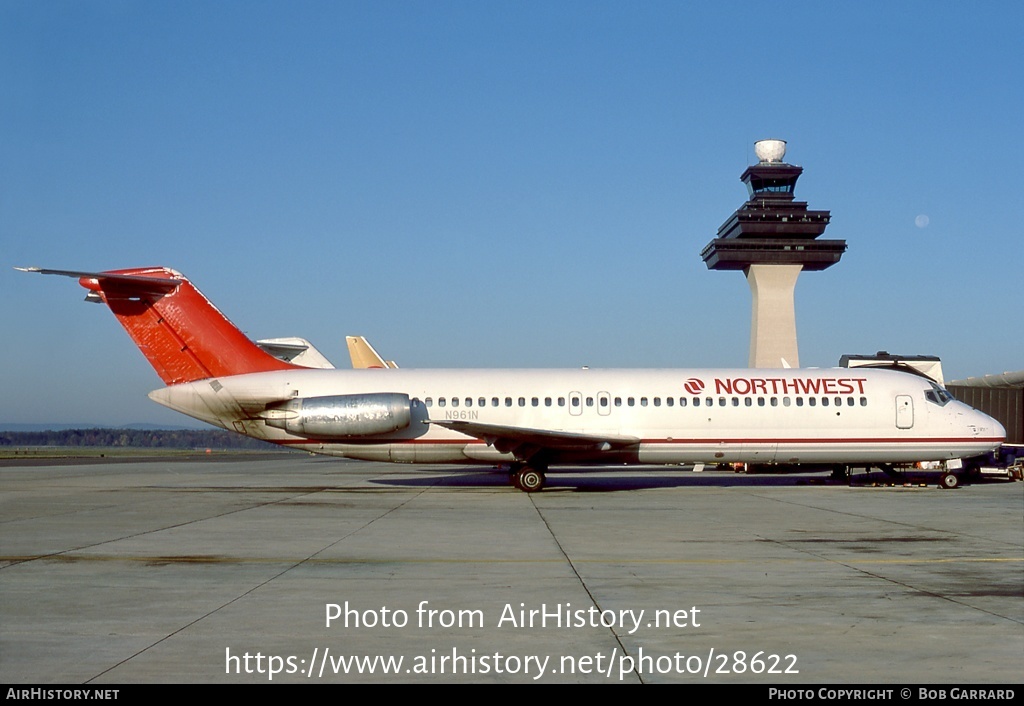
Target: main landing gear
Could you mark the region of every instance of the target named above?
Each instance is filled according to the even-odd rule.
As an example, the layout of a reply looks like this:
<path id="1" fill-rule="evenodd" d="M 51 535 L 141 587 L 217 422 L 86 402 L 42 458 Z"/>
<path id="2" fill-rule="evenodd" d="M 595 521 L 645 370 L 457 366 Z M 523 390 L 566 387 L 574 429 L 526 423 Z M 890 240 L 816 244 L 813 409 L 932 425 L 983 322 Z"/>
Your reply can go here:
<path id="1" fill-rule="evenodd" d="M 832 480 L 845 482 L 849 482 L 850 478 L 850 469 L 848 466 L 839 464 L 832 467 L 831 475 L 830 476 Z"/>
<path id="2" fill-rule="evenodd" d="M 521 465 L 514 465 L 510 477 L 510 481 L 513 486 L 523 491 L 528 493 L 540 491 L 544 486 L 546 482 L 545 468 L 541 466 Z"/>

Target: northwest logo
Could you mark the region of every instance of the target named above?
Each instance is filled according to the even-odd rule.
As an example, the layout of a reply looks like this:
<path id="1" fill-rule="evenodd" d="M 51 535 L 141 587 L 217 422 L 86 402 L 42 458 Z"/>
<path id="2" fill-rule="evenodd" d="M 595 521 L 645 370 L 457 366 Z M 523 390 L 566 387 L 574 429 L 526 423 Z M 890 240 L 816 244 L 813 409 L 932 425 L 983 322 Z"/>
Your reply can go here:
<path id="1" fill-rule="evenodd" d="M 698 395 L 704 390 L 705 385 L 699 378 L 690 378 L 684 383 L 684 387 L 689 394 Z"/>

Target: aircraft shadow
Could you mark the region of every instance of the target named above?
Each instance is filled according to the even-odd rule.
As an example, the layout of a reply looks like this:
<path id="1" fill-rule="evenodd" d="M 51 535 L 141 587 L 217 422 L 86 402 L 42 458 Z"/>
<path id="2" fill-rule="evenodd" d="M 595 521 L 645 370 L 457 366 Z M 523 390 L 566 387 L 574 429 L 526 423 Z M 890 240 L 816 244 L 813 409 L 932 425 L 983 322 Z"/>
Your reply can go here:
<path id="1" fill-rule="evenodd" d="M 728 471 L 708 470 L 698 473 L 685 468 L 649 468 L 632 470 L 610 471 L 606 468 L 597 470 L 567 468 L 548 472 L 546 486 L 542 492 L 617 492 L 661 488 L 698 487 L 788 487 L 812 485 L 847 487 L 846 481 L 832 481 L 826 473 L 747 474 Z M 507 472 L 487 469 L 447 469 L 423 469 L 420 476 L 400 478 L 389 477 L 372 479 L 372 483 L 397 487 L 428 487 L 432 486 L 486 489 L 505 487 L 512 491 L 518 492 L 509 484 Z"/>

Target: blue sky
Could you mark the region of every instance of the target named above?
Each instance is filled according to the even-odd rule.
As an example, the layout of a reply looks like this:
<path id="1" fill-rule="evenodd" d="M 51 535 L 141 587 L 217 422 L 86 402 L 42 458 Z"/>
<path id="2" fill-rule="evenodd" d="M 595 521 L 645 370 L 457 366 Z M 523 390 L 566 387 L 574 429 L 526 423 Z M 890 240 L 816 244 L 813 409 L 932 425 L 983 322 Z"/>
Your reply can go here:
<path id="1" fill-rule="evenodd" d="M 0 6 L 0 348 L 5 395 L 0 423 L 78 422 L 102 424 L 187 422 L 145 398 L 160 382 L 107 310 L 80 302 L 84 292 L 71 280 L 17 274 L 14 265 L 95 270 L 162 264 L 182 271 L 250 337 L 297 335 L 310 339 L 339 366 L 348 365 L 343 335 L 361 334 L 404 367 L 639 367 L 746 366 L 749 344 L 751 292 L 740 273 L 708 271 L 698 254 L 747 194 L 738 177 L 752 162 L 754 140 L 775 136 L 789 141 L 788 161 L 805 167 L 796 196 L 833 215 L 826 237 L 847 239 L 850 247 L 839 266 L 801 276 L 796 292 L 801 364 L 833 366 L 844 353 L 887 351 L 941 356 L 948 379 L 1024 368 L 1020 171 L 1024 8 L 1012 2 L 781 3 L 765 16 L 764 3 L 588 2 L 78 2 L 5 0 Z"/>

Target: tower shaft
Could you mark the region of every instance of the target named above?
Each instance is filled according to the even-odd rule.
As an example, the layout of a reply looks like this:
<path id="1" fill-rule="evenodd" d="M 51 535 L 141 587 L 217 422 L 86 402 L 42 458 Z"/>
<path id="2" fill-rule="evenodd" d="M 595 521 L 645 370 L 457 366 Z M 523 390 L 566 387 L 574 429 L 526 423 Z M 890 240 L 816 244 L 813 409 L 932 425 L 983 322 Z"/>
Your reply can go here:
<path id="1" fill-rule="evenodd" d="M 782 265 L 778 264 L 752 264 L 747 268 L 746 277 L 752 293 L 752 312 L 750 349 L 748 366 L 754 368 L 799 367 L 799 358 L 795 314 L 795 285 L 802 268 L 799 264 Z"/>

